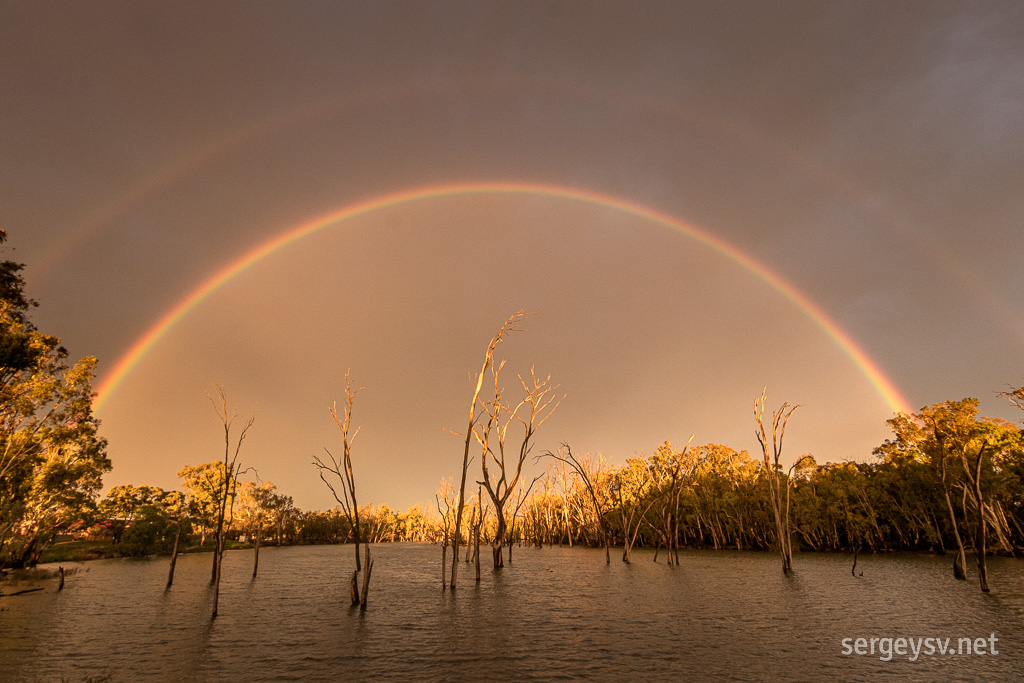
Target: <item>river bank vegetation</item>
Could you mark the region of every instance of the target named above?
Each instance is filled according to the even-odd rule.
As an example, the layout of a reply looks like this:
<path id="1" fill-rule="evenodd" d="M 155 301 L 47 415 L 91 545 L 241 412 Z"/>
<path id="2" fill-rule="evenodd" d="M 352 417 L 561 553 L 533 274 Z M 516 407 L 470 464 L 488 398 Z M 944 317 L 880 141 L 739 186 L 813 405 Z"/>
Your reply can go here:
<path id="1" fill-rule="evenodd" d="M 945 401 L 887 420 L 893 434 L 860 462 L 818 463 L 811 453 L 780 460 L 784 431 L 796 408 L 785 404 L 767 421 L 764 394 L 755 401 L 753 428 L 763 450 L 756 456 L 716 443 L 678 447 L 666 441 L 647 456 L 635 455 L 618 464 L 599 454 L 575 453 L 567 442 L 540 453 L 536 433 L 562 400 L 550 379 L 533 373 L 521 380 L 522 396 L 508 400 L 498 379 L 504 364 L 494 356 L 500 341 L 523 321 L 523 312 L 511 316 L 488 345 L 471 404 L 464 449 L 460 447 L 461 479 L 441 480 L 435 506 L 414 506 L 402 512 L 382 503 L 356 504 L 353 472 L 367 465 L 350 454 L 353 389 L 346 387 L 347 405 L 341 414 L 332 412 L 342 434 L 342 456 L 309 467 L 331 487 L 339 504 L 331 510 L 299 510 L 289 495 L 241 466 L 238 455 L 251 421 L 239 432 L 231 432 L 233 416 L 223 393 L 213 402 L 226 433 L 223 459 L 182 467 L 180 491 L 144 485 L 117 485 L 101 496 L 102 476 L 112 468 L 92 410 L 94 358 L 70 362 L 58 338 L 36 331 L 27 314 L 35 304 L 25 296 L 20 264 L 0 261 L 0 569 L 29 567 L 45 559 L 79 557 L 66 552 L 73 546 L 90 556 L 173 555 L 181 551 L 214 550 L 214 579 L 225 548 L 299 544 L 355 543 L 356 572 L 361 569 L 358 543 L 425 542 L 441 545 L 442 584 L 454 587 L 459 564 L 475 558 L 479 577 L 480 543 L 490 547 L 494 569 L 513 563 L 513 547 L 525 544 L 605 547 L 608 562 L 614 546 L 628 563 L 634 546 L 655 548 L 654 560 L 678 564 L 680 547 L 780 551 L 784 572 L 791 570 L 792 550 L 838 552 L 925 551 L 953 555 L 953 576 L 966 578 L 968 552 L 974 555 L 981 590 L 987 590 L 985 557 L 992 553 L 1019 556 L 1024 552 L 1024 438 L 1019 427 L 1005 420 L 981 417 L 978 398 Z M 1024 388 L 1010 388 L 1002 396 L 1024 409 Z M 372 564 L 367 550 L 362 605 Z M 481 399 L 482 386 L 493 379 L 494 393 Z M 454 552 L 450 572 L 444 569 L 449 547 Z"/>

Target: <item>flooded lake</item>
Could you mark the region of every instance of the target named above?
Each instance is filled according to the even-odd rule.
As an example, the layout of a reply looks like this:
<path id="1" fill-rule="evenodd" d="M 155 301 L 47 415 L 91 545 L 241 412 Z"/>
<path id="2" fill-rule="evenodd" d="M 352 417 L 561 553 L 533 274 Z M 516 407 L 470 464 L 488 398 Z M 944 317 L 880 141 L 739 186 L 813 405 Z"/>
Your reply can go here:
<path id="1" fill-rule="evenodd" d="M 912 680 L 1016 680 L 1024 673 L 1024 562 L 994 557 L 990 570 L 993 593 L 981 595 L 976 582 L 953 581 L 950 557 L 903 555 L 861 556 L 858 566 L 864 577 L 851 577 L 849 556 L 796 554 L 793 577 L 782 576 L 777 556 L 766 553 L 684 551 L 678 568 L 652 562 L 653 552 L 635 551 L 633 564 L 605 563 L 603 551 L 574 548 L 515 548 L 512 564 L 496 575 L 484 564 L 481 583 L 476 585 L 471 565 L 461 564 L 459 589 L 453 593 L 440 588 L 440 548 L 426 544 L 376 545 L 368 611 L 349 608 L 347 583 L 353 561 L 352 546 L 262 548 L 259 579 L 250 582 L 252 551 L 227 552 L 218 618 L 211 620 L 210 554 L 180 556 L 173 589 L 164 590 L 169 559 L 102 560 L 79 564 L 61 593 L 52 580 L 44 591 L 0 599 L 0 681 L 156 680 L 160 681 L 281 680 L 707 680 L 866 680 L 881 676 Z M 955 652 L 959 638 L 988 638 L 995 632 L 997 655 L 929 654 L 925 648 L 883 661 L 885 644 L 879 640 L 874 655 L 844 654 L 844 639 L 892 638 L 948 638 Z"/>

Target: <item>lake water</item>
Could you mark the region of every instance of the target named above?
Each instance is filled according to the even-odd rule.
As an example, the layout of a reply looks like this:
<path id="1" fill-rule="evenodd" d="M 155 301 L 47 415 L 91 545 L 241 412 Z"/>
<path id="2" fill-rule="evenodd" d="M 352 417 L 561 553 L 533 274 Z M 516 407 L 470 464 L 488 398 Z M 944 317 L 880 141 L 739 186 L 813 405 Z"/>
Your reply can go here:
<path id="1" fill-rule="evenodd" d="M 606 566 L 603 551 L 577 548 L 515 548 L 512 565 L 495 574 L 485 565 L 478 585 L 470 565 L 461 564 L 459 589 L 453 593 L 440 588 L 440 548 L 423 544 L 377 545 L 367 612 L 348 606 L 348 583 L 354 558 L 351 546 L 262 548 L 259 579 L 250 582 L 252 551 L 227 552 L 218 618 L 211 621 L 210 554 L 180 556 L 173 589 L 164 591 L 168 559 L 102 560 L 80 564 L 59 594 L 53 581 L 41 592 L 0 599 L 0 681 L 79 680 L 108 676 L 112 680 L 209 681 L 234 680 L 707 680 L 865 680 L 882 676 L 910 680 L 1019 680 L 1024 674 L 1024 562 L 1001 558 L 991 560 L 992 594 L 982 595 L 974 582 L 953 581 L 949 558 L 909 555 L 861 556 L 854 579 L 848 556 L 797 554 L 792 577 L 783 577 L 775 554 L 727 551 L 684 551 L 680 567 L 670 567 L 641 549 L 627 566 L 616 557 Z M 985 638 L 995 632 L 998 655 L 921 655 L 865 656 L 843 655 L 843 638 L 949 637 L 954 650 L 960 637 Z"/>

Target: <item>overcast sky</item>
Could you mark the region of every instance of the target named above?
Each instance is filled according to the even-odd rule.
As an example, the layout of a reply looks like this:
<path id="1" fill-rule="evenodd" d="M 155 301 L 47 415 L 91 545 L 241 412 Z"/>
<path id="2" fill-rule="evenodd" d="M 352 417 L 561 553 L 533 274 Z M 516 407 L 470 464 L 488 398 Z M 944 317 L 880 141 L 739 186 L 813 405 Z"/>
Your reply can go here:
<path id="1" fill-rule="evenodd" d="M 23 262 L 38 328 L 61 337 L 74 356 L 97 355 L 101 380 L 141 336 L 210 276 L 269 239 L 334 210 L 416 188 L 464 183 L 519 182 L 592 193 L 647 207 L 706 232 L 786 281 L 814 303 L 870 357 L 914 407 L 977 395 L 986 414 L 1019 419 L 994 393 L 1024 379 L 1024 8 L 1017 2 L 742 2 L 586 3 L 66 2 L 0 4 L 0 223 L 10 236 L 6 256 Z M 271 254 L 215 291 L 165 334 L 107 398 L 99 413 L 114 469 L 105 482 L 176 486 L 179 468 L 220 457 L 223 437 L 205 394 L 220 382 L 241 415 L 258 414 L 241 456 L 305 509 L 334 503 L 310 464 L 313 455 L 340 443 L 327 406 L 342 398 L 346 368 L 356 385 L 354 466 L 362 500 L 402 507 L 430 500 L 441 477 L 459 475 L 462 445 L 443 429 L 461 430 L 486 342 L 509 314 L 522 307 L 537 314 L 502 345 L 509 398 L 531 365 L 560 384 L 566 400 L 537 435 L 536 454 L 566 441 L 620 463 L 665 441 L 725 444 L 754 451 L 752 401 L 767 384 L 769 404 L 802 403 L 790 424 L 786 460 L 808 451 L 820 461 L 869 460 L 893 410 L 853 361 L 802 309 L 741 263 L 680 232 L 605 204 L 528 193 L 438 196 L 387 207 L 330 226 Z"/>

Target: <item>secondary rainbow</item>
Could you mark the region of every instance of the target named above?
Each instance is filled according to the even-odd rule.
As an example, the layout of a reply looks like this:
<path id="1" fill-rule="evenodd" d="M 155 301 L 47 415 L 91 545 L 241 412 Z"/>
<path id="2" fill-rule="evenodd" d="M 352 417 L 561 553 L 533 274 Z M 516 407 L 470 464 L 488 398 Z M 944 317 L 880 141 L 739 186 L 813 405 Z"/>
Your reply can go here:
<path id="1" fill-rule="evenodd" d="M 354 203 L 286 230 L 275 237 L 251 249 L 209 277 L 153 324 L 117 361 L 113 368 L 100 382 L 94 407 L 99 412 L 123 381 L 153 347 L 180 321 L 227 282 L 279 250 L 322 229 L 380 209 L 429 199 L 465 195 L 502 194 L 538 196 L 572 200 L 613 209 L 675 230 L 722 254 L 762 280 L 794 304 L 834 341 L 858 368 L 893 412 L 912 412 L 907 401 L 893 383 L 843 329 L 808 297 L 777 274 L 734 246 L 707 232 L 670 215 L 619 197 L 558 185 L 519 182 L 471 182 L 417 187 L 387 194 Z"/>

